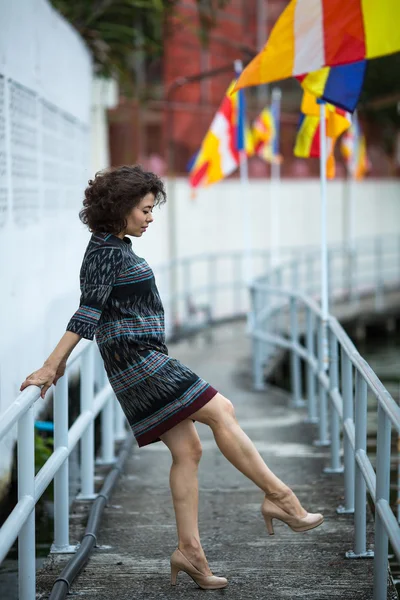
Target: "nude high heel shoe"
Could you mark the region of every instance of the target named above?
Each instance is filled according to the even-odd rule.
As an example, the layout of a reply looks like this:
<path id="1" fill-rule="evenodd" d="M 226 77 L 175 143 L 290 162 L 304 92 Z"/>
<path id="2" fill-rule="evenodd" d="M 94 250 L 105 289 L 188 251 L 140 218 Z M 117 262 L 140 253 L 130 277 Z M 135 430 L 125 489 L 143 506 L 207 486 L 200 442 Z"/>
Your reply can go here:
<path id="1" fill-rule="evenodd" d="M 294 532 L 303 532 L 317 527 L 322 524 L 324 518 L 322 514 L 318 513 L 309 513 L 303 518 L 292 516 L 275 504 L 272 500 L 265 498 L 261 508 L 261 511 L 265 521 L 268 533 L 274 536 L 273 522 L 273 518 L 280 520 L 288 525 Z"/>
<path id="2" fill-rule="evenodd" d="M 182 553 L 179 549 L 176 549 L 172 555 L 170 560 L 171 564 L 171 585 L 176 585 L 176 581 L 179 571 L 184 571 L 191 577 L 200 588 L 205 589 L 218 589 L 226 587 L 228 583 L 227 578 L 215 576 L 208 576 L 201 573 Z"/>

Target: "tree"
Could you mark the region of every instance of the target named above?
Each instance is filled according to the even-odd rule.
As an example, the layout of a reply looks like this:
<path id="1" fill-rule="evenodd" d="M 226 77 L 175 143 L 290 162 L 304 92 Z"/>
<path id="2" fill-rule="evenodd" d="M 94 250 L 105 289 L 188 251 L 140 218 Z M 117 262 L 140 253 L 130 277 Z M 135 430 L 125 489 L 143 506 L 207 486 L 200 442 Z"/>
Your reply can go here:
<path id="1" fill-rule="evenodd" d="M 141 52 L 145 57 L 159 58 L 162 54 L 165 29 L 164 25 L 169 15 L 172 15 L 179 0 L 51 0 L 53 5 L 76 29 L 87 44 L 93 56 L 95 71 L 99 76 L 116 76 L 124 92 L 132 91 L 134 79 L 134 52 Z M 200 25 L 198 32 L 203 43 L 207 43 L 209 30 L 216 24 L 218 10 L 225 6 L 230 0 L 196 0 Z"/>

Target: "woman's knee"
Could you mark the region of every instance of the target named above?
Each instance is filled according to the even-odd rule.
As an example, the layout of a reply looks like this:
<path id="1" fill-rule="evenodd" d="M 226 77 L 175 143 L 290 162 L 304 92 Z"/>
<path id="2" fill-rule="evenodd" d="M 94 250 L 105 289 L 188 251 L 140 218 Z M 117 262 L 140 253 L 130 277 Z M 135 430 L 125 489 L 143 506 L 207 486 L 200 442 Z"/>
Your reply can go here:
<path id="1" fill-rule="evenodd" d="M 213 398 L 203 407 L 193 415 L 192 415 L 195 420 L 206 424 L 210 426 L 228 425 L 236 422 L 236 416 L 235 409 L 232 403 L 229 399 L 219 393 Z"/>
<path id="2" fill-rule="evenodd" d="M 198 464 L 202 456 L 202 448 L 199 436 L 193 422 L 188 420 L 186 420 L 161 436 L 162 441 L 167 445 L 171 453 L 174 463 L 189 462 Z"/>
<path id="3" fill-rule="evenodd" d="M 188 463 L 197 464 L 200 462 L 202 455 L 202 447 L 200 441 L 195 438 L 191 439 L 192 440 L 187 440 L 172 450 L 171 451 L 172 458 L 174 463 L 180 463 L 184 462 Z"/>

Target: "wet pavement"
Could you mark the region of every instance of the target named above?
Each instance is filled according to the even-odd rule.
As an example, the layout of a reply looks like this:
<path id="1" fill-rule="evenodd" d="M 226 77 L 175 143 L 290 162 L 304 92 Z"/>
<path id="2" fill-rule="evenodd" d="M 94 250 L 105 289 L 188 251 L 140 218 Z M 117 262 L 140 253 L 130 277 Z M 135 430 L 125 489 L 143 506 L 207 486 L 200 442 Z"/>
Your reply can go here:
<path id="1" fill-rule="evenodd" d="M 274 521 L 275 536 L 268 536 L 260 511 L 263 494 L 225 459 L 216 446 L 211 432 L 206 426 L 196 424 L 204 447 L 199 472 L 200 494 L 200 530 L 202 542 L 211 568 L 216 575 L 227 576 L 230 585 L 224 590 L 203 592 L 185 573 L 179 573 L 177 587 L 170 587 L 169 557 L 176 547 L 176 530 L 169 481 L 170 453 L 161 442 L 139 449 L 135 447 L 103 516 L 102 524 L 97 536 L 98 544 L 85 567 L 73 584 L 71 594 L 83 600 L 157 600 L 177 598 L 194 599 L 203 593 L 226 597 L 230 600 L 275 600 L 306 598 L 310 600 L 372 600 L 373 560 L 347 560 L 344 553 L 353 547 L 353 516 L 336 514 L 336 507 L 343 502 L 343 476 L 323 474 L 323 469 L 328 463 L 328 449 L 312 446 L 317 434 L 315 425 L 305 423 L 305 409 L 291 409 L 288 393 L 270 386 L 265 392 L 252 392 L 250 374 L 250 346 L 243 323 L 215 328 L 211 345 L 200 338 L 170 345 L 170 354 L 182 360 L 232 401 L 240 424 L 253 441 L 270 468 L 293 489 L 308 510 L 325 514 L 325 522 L 320 528 L 304 533 L 295 533 L 282 523 Z M 47 599 L 53 583 L 67 561 L 68 555 L 51 555 L 37 576 L 37 599 Z M 71 517 L 71 544 L 79 541 L 84 532 L 89 502 L 75 503 Z M 368 516 L 367 547 L 372 547 L 373 519 Z"/>

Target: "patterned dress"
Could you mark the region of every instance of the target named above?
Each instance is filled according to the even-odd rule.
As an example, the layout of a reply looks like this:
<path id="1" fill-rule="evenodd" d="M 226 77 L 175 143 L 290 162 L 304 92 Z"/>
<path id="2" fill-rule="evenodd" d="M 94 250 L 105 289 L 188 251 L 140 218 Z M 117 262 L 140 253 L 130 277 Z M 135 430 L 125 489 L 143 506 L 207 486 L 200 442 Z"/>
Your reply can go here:
<path id="1" fill-rule="evenodd" d="M 125 236 L 123 240 L 111 234 L 95 233 L 91 237 L 83 259 L 80 274 L 81 299 L 79 308 L 68 323 L 67 329 L 91 341 L 95 335 L 110 383 L 117 398 L 120 403 L 139 446 L 143 446 L 160 440 L 159 436 L 205 405 L 218 391 L 177 360 L 169 357 L 165 342 L 164 311 L 152 271 L 145 260 L 134 253 L 130 239 Z"/>

